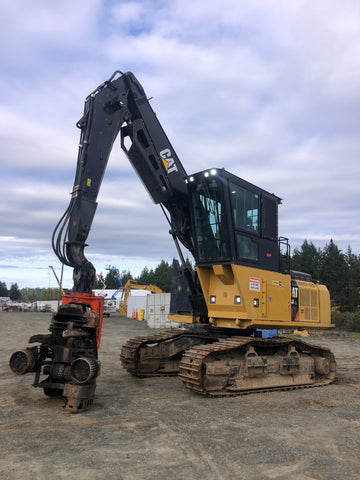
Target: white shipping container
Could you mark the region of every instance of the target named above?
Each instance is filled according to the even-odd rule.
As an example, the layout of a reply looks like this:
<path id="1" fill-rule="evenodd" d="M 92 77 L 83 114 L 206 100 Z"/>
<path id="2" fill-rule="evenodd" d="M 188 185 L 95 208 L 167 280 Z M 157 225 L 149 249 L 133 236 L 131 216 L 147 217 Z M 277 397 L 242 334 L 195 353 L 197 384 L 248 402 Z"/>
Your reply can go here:
<path id="1" fill-rule="evenodd" d="M 150 328 L 177 328 L 182 327 L 182 324 L 171 322 L 168 317 L 170 309 L 170 305 L 171 293 L 162 293 L 160 294 L 153 294 L 148 296 L 147 298 L 146 317 L 147 323 Z"/>

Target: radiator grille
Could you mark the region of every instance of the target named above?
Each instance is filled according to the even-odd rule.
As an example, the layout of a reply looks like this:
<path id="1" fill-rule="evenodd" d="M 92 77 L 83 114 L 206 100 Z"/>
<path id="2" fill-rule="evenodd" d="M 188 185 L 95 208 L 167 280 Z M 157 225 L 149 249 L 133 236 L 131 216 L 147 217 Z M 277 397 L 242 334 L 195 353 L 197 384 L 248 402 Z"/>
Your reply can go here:
<path id="1" fill-rule="evenodd" d="M 314 322 L 318 321 L 318 310 L 317 291 L 312 289 L 300 288 L 299 302 L 300 304 L 300 311 L 303 312 L 303 320 L 308 321 L 312 321 Z"/>

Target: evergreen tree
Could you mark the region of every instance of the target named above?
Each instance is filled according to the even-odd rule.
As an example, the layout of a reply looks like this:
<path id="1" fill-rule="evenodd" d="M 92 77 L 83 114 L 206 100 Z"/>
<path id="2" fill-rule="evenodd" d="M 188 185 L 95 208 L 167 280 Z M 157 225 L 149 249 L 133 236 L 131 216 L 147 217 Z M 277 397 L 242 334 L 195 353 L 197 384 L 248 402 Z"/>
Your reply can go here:
<path id="1" fill-rule="evenodd" d="M 342 309 L 347 311 L 352 311 L 360 307 L 360 256 L 353 254 L 350 246 L 349 245 L 347 251 L 345 255 L 345 259 L 348 267 L 348 282 L 346 295 L 347 299 L 346 303 Z"/>
<path id="2" fill-rule="evenodd" d="M 329 290 L 333 304 L 338 306 L 342 309 L 346 308 L 347 302 L 347 297 L 349 274 L 348 266 L 345 259 L 345 255 L 339 249 L 331 239 L 329 244 L 325 246 L 322 256 L 321 264 L 320 277 L 321 281 L 326 285 Z"/>
<path id="3" fill-rule="evenodd" d="M 12 283 L 9 292 L 9 296 L 11 300 L 15 301 L 20 300 L 21 296 L 19 288 L 17 284 L 18 283 Z"/>
<path id="4" fill-rule="evenodd" d="M 171 290 L 172 265 L 171 267 L 167 261 L 161 260 L 161 262 L 155 269 L 154 273 L 155 285 L 156 285 L 161 288 L 164 292 L 170 292 Z"/>
<path id="5" fill-rule="evenodd" d="M 106 288 L 109 289 L 118 289 L 120 286 L 120 281 L 117 272 L 114 270 L 110 270 L 106 276 L 105 280 Z"/>
<path id="6" fill-rule="evenodd" d="M 321 251 L 316 249 L 315 245 L 311 242 L 309 243 L 306 239 L 302 245 L 300 250 L 294 248 L 294 252 L 291 258 L 291 269 L 294 270 L 310 274 L 314 279 L 319 279 L 320 274 L 321 256 Z"/>
<path id="7" fill-rule="evenodd" d="M 7 297 L 9 296 L 9 292 L 8 290 L 5 282 L 0 281 L 0 297 Z"/>
<path id="8" fill-rule="evenodd" d="M 136 280 L 140 283 L 147 284 L 155 284 L 156 286 L 156 281 L 154 272 L 151 268 L 150 271 L 148 267 L 144 267 L 140 275 Z"/>
<path id="9" fill-rule="evenodd" d="M 131 270 L 123 270 L 120 272 L 121 282 L 122 280 L 122 285 L 124 286 L 128 280 L 133 280 L 133 277 L 130 271 Z"/>

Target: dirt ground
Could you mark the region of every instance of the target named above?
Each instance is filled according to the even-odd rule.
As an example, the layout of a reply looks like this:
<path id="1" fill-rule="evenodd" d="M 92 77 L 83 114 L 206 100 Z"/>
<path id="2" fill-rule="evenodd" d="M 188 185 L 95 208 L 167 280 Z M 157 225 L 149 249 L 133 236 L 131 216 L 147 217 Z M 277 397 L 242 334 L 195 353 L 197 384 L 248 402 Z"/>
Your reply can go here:
<path id="1" fill-rule="evenodd" d="M 360 339 L 340 338 L 323 338 L 309 341 L 331 348 L 337 358 L 338 372 L 335 383 L 327 387 L 286 392 L 263 393 L 231 398 L 209 399 L 186 391 L 177 377 L 145 379 L 134 378 L 122 369 L 119 359 L 120 348 L 125 341 L 133 336 L 154 333 L 141 322 L 114 315 L 104 321 L 100 359 L 102 363 L 102 371 L 97 383 L 95 405 L 89 412 L 74 415 L 61 412 L 62 399 L 45 397 L 41 389 L 32 388 L 32 374 L 16 377 L 8 367 L 9 357 L 15 350 L 26 347 L 29 336 L 36 333 L 47 333 L 51 315 L 43 313 L 20 313 L 0 312 L 0 440 L 1 456 L 0 477 L 15 480 L 38 479 L 42 480 L 79 479 L 135 480 L 248 479 L 337 480 L 345 478 L 360 479 L 359 447 L 360 443 Z"/>

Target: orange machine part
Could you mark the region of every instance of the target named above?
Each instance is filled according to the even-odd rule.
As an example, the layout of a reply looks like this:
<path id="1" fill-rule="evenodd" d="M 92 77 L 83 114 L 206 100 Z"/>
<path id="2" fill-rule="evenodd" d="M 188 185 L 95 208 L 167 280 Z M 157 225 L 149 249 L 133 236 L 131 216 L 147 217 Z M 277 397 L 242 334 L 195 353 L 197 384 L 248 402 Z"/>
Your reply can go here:
<path id="1" fill-rule="evenodd" d="M 96 329 L 97 349 L 99 349 L 100 343 L 103 317 L 104 301 L 104 297 L 100 296 L 95 296 L 94 292 L 90 293 L 85 293 L 71 292 L 70 294 L 66 294 L 62 296 L 62 304 L 76 303 L 89 305 L 91 309 L 99 314 L 99 325 Z"/>

